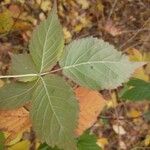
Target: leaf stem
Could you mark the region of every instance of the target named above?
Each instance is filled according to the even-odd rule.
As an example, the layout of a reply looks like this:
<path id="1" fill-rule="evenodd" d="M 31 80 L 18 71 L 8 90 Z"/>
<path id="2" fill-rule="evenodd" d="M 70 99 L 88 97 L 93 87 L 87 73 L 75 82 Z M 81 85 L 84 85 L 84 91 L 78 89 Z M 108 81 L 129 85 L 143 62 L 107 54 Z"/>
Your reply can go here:
<path id="1" fill-rule="evenodd" d="M 0 76 L 0 79 L 7 78 L 15 78 L 26 77 L 39 76 L 38 74 L 24 74 L 22 75 L 10 75 Z"/>

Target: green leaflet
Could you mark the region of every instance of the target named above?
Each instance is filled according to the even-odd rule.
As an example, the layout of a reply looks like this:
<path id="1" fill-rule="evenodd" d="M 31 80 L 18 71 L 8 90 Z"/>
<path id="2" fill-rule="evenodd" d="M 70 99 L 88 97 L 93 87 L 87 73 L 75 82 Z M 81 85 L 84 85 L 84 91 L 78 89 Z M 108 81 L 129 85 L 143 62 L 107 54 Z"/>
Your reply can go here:
<path id="1" fill-rule="evenodd" d="M 125 91 L 122 93 L 121 98 L 124 99 L 130 100 L 133 101 L 148 100 L 150 100 L 150 83 L 140 79 L 139 79 L 134 78 L 130 80 L 127 84 L 129 86 L 127 86 Z"/>
<path id="2" fill-rule="evenodd" d="M 13 55 L 12 58 L 12 64 L 11 68 L 9 72 L 10 72 L 10 74 L 18 75 L 31 74 L 31 75 L 30 77 L 26 77 L 16 78 L 20 81 L 26 82 L 28 81 L 32 81 L 38 78 L 33 76 L 32 75 L 32 74 L 37 74 L 37 72 L 33 61 L 30 55 L 28 54 L 20 54 L 16 55 Z"/>
<path id="3" fill-rule="evenodd" d="M 0 132 L 0 150 L 4 150 L 5 148 L 5 144 L 4 146 L 5 140 L 5 138 L 4 133 Z"/>
<path id="4" fill-rule="evenodd" d="M 62 52 L 64 45 L 64 40 L 62 28 L 58 19 L 57 12 L 56 4 L 55 4 L 51 11 L 51 12 L 46 20 L 40 23 L 40 24 L 37 28 L 33 33 L 33 35 L 31 39 L 29 47 L 31 55 L 35 63 L 37 68 L 40 72 L 49 70 L 55 65 L 59 58 Z"/>
<path id="5" fill-rule="evenodd" d="M 96 135 L 91 135 L 86 132 L 84 134 L 80 136 L 77 143 L 78 149 L 79 150 L 101 150 L 101 148 L 96 144 L 97 140 L 95 136 Z"/>
<path id="6" fill-rule="evenodd" d="M 77 119 L 78 106 L 74 94 L 72 90 L 62 78 L 55 75 L 46 75 L 48 76 L 41 77 L 41 80 L 37 88 L 33 94 L 32 108 L 31 113 L 31 117 L 33 126 L 37 134 L 42 141 L 53 147 L 56 146 L 59 148 L 63 148 L 66 150 L 76 150 L 76 146 L 74 136 L 74 129 L 76 125 Z"/>
<path id="7" fill-rule="evenodd" d="M 60 62 L 60 64 L 63 70 L 63 73 L 77 83 L 83 86 L 85 86 L 94 89 L 111 89 L 115 88 L 120 85 L 127 80 L 134 71 L 137 68 L 143 65 L 145 63 L 139 62 L 132 62 L 128 61 L 128 57 L 117 51 L 113 46 L 102 40 L 96 39 L 98 38 L 89 37 L 87 38 L 80 39 L 74 41 L 67 46 L 66 47 L 65 52 Z"/>
<path id="8" fill-rule="evenodd" d="M 0 89 L 0 109 L 14 109 L 14 108 L 23 106 L 25 103 L 31 100 L 31 98 L 34 88 L 35 88 L 38 81 L 34 81 L 36 82 L 21 83 L 19 82 L 7 84 L 5 85 L 1 88 Z"/>
<path id="9" fill-rule="evenodd" d="M 52 148 L 48 146 L 48 145 L 44 143 L 45 144 L 41 144 L 38 149 L 39 150 L 61 150 L 57 148 L 56 147 Z"/>
<path id="10" fill-rule="evenodd" d="M 91 135 L 87 132 L 84 133 L 84 134 L 80 136 L 77 140 L 77 149 L 80 150 L 101 150 L 101 148 L 96 144 L 97 140 L 95 136 L 96 135 Z M 53 148 L 50 147 L 46 144 L 41 144 L 39 148 L 37 149 L 40 150 L 61 150 L 57 148 L 55 148 L 57 147 Z"/>

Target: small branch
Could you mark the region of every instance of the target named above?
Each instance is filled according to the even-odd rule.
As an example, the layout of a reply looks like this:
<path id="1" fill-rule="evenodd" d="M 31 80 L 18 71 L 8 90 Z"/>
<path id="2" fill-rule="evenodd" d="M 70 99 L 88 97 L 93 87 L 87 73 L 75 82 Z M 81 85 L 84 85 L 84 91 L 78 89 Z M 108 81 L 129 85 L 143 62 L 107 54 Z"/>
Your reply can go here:
<path id="1" fill-rule="evenodd" d="M 101 120 L 102 119 L 106 119 L 119 120 L 131 120 L 141 118 L 143 118 L 143 115 L 142 115 L 135 117 L 128 117 L 122 118 L 124 117 L 118 117 L 106 116 L 100 115 Z"/>

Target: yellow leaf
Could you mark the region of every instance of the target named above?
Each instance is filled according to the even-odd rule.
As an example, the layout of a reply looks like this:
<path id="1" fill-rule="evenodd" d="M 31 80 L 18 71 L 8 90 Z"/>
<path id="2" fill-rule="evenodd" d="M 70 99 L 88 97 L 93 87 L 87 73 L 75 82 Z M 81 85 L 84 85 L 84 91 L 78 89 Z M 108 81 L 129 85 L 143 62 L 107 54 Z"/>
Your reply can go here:
<path id="1" fill-rule="evenodd" d="M 111 99 L 107 101 L 107 107 L 110 108 L 114 108 L 118 105 L 117 100 L 117 98 L 115 92 L 112 92 L 111 97 Z"/>
<path id="2" fill-rule="evenodd" d="M 133 49 L 128 49 L 127 52 L 129 56 L 130 60 L 135 61 L 143 61 L 143 57 L 141 53 L 139 53 L 141 52 L 136 49 L 132 48 Z"/>
<path id="3" fill-rule="evenodd" d="M 45 12 L 50 10 L 51 8 L 51 1 L 49 0 L 44 0 L 46 1 L 42 1 L 41 5 L 41 9 Z"/>
<path id="4" fill-rule="evenodd" d="M 104 149 L 105 146 L 108 145 L 109 142 L 108 142 L 107 138 L 99 138 L 97 141 L 97 145 L 98 145 L 102 148 Z"/>
<path id="5" fill-rule="evenodd" d="M 144 141 L 145 146 L 150 146 L 150 135 L 147 135 Z"/>
<path id="6" fill-rule="evenodd" d="M 76 135 L 81 135 L 84 131 L 92 126 L 96 121 L 98 116 L 103 109 L 106 103 L 105 100 L 99 92 L 91 90 L 81 87 L 80 87 L 75 90 L 75 91 L 77 99 L 79 103 L 80 110 L 79 115 L 78 125 L 76 130 L 75 131 Z"/>
<path id="7" fill-rule="evenodd" d="M 86 9 L 89 8 L 90 3 L 89 2 L 88 0 L 79 0 L 76 2 L 82 6 L 82 9 Z"/>
<path id="8" fill-rule="evenodd" d="M 17 143 L 21 140 L 22 136 L 22 133 L 19 133 L 15 138 L 10 141 L 11 142 L 6 143 L 7 146 L 9 146 L 13 145 Z M 5 133 L 5 138 L 8 138 L 9 134 L 10 133 Z"/>
<path id="9" fill-rule="evenodd" d="M 149 79 L 148 75 L 146 75 L 144 68 L 139 68 L 138 70 L 137 68 L 133 75 L 133 77 L 147 81 L 149 81 Z"/>
<path id="10" fill-rule="evenodd" d="M 25 141 L 22 141 L 14 145 L 7 149 L 10 150 L 29 150 L 30 148 L 30 142 L 27 140 L 23 140 Z"/>
<path id="11" fill-rule="evenodd" d="M 65 26 L 63 29 L 63 31 L 65 40 L 68 42 L 71 40 L 72 36 L 71 34 Z"/>
<path id="12" fill-rule="evenodd" d="M 134 109 L 132 109 L 126 114 L 130 117 L 135 118 L 141 116 L 141 112 Z"/>
<path id="13" fill-rule="evenodd" d="M 4 33 L 10 31 L 13 25 L 13 21 L 10 11 L 7 10 L 1 13 L 0 14 L 0 33 Z"/>

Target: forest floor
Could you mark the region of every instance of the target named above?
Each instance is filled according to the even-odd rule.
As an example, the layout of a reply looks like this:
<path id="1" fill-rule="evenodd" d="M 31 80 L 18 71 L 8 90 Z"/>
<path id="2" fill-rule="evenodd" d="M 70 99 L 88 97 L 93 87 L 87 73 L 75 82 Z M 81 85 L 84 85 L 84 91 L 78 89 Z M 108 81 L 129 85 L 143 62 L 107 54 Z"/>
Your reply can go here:
<path id="1" fill-rule="evenodd" d="M 149 62 L 150 60 L 150 0 L 58 0 L 58 13 L 63 29 L 66 43 L 69 43 L 71 40 L 83 37 L 92 36 L 100 38 L 112 44 L 120 51 L 129 55 L 132 60 L 136 60 L 138 61 L 146 57 Z M 120 149 L 129 150 L 150 150 L 150 114 L 147 113 L 150 108 L 150 103 L 144 101 L 140 102 L 123 102 L 117 97 L 120 89 L 109 91 L 105 90 L 101 91 L 104 97 L 107 101 L 107 108 L 102 112 L 97 121 L 91 128 L 91 132 L 94 132 L 98 138 L 98 144 L 106 150 L 116 150 Z M 0 72 L 3 76 L 6 74 L 11 62 L 10 55 L 13 53 L 24 53 L 29 52 L 28 43 L 31 37 L 33 29 L 38 25 L 40 21 L 44 20 L 47 16 L 53 3 L 49 0 L 0 0 Z M 133 76 L 149 82 L 150 77 L 150 65 L 149 67 L 143 68 L 137 71 Z M 20 139 L 25 139 L 29 137 L 27 130 Z M 0 87 L 7 81 L 0 80 Z M 149 114 L 145 117 L 145 113 Z M 30 141 L 34 141 L 34 139 L 30 139 Z M 15 143 L 19 142 L 17 139 Z"/>

